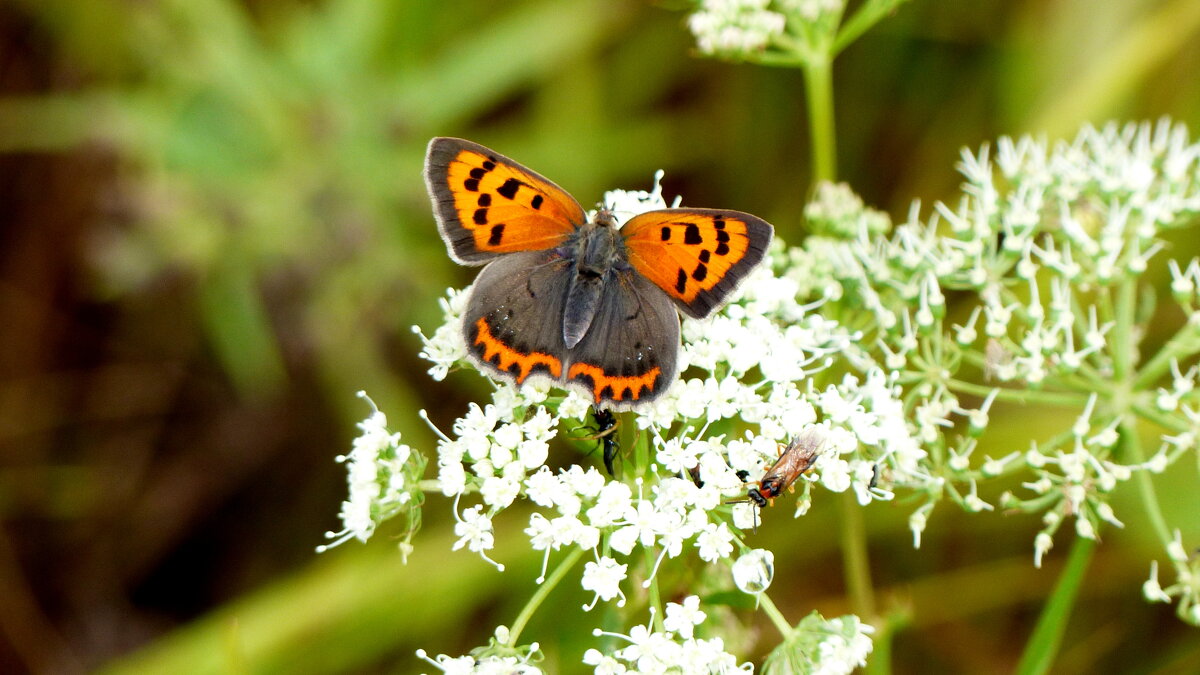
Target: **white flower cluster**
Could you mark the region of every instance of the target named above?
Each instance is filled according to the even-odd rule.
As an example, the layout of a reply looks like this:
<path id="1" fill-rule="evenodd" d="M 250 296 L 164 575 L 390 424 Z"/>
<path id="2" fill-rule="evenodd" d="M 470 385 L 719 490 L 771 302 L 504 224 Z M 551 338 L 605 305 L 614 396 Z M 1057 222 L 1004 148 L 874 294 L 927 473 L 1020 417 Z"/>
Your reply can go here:
<path id="1" fill-rule="evenodd" d="M 915 204 L 907 221 L 881 239 L 866 220 L 843 218 L 858 234 L 828 226 L 790 254 L 791 276 L 811 295 L 835 304 L 844 325 L 864 326 L 860 345 L 903 386 L 909 419 L 922 446 L 945 460 L 918 462 L 910 476 L 891 474 L 894 483 L 927 494 L 910 521 L 916 543 L 935 503 L 947 496 L 971 512 L 993 508 L 977 495 L 976 482 L 1021 472 L 1032 476 L 1021 484 L 1033 494 L 1026 499 L 1005 493 L 1000 505 L 1042 515 L 1044 527 L 1035 540 L 1035 560 L 1039 565 L 1062 521 L 1073 517 L 1076 535 L 1095 539 L 1102 524 L 1122 526 L 1109 503 L 1112 491 L 1138 471 L 1159 472 L 1185 453 L 1195 452 L 1200 430 L 1200 369 L 1194 363 L 1200 351 L 1200 262 L 1159 261 L 1165 231 L 1194 225 L 1200 212 L 1200 145 L 1191 142 L 1183 125 L 1161 122 L 1086 128 L 1072 141 L 1053 144 L 1027 137 L 999 139 L 994 157 L 987 145 L 977 153 L 964 151 L 959 167 L 966 179 L 958 205 L 937 204 L 932 215 L 923 221 Z M 1062 406 L 1072 424 L 1056 436 L 1030 439 L 1031 447 L 975 461 L 971 458 L 993 402 Z M 1143 355 L 1138 341 L 1157 316 L 1140 287 L 1142 274 L 1156 261 L 1170 274 L 1172 295 L 1188 319 L 1156 352 Z M 1147 461 L 1134 431 L 1140 418 L 1166 428 L 1160 452 Z M 823 189 L 809 211 L 824 220 L 848 212 L 846 195 Z M 984 399 L 973 411 L 964 408 L 963 400 Z M 951 311 L 945 298 L 953 292 L 959 300 Z M 966 422 L 966 433 L 950 436 Z"/>
<path id="2" fill-rule="evenodd" d="M 509 644 L 511 635 L 509 629 L 502 625 L 497 627 L 488 645 L 472 651 L 470 655 L 456 657 L 440 654 L 431 658 L 424 649 L 417 650 L 416 656 L 436 667 L 447 675 L 541 675 L 544 671 L 535 664 L 541 659 L 540 647 L 537 642 L 525 647 L 514 647 Z"/>
<path id="3" fill-rule="evenodd" d="M 874 631 L 874 627 L 862 623 L 854 615 L 827 620 L 826 628 L 829 632 L 828 636 L 821 640 L 818 646 L 815 668 L 811 672 L 815 675 L 843 675 L 866 665 L 866 661 L 873 648 L 870 636 Z"/>
<path id="4" fill-rule="evenodd" d="M 687 673 L 721 675 L 735 673 L 753 673 L 753 664 L 746 663 L 739 664 L 735 656 L 726 652 L 723 640 L 719 637 L 706 640 L 677 635 L 670 630 L 656 631 L 649 625 L 636 625 L 627 635 L 595 631 L 596 636 L 608 635 L 625 640 L 630 643 L 607 656 L 595 649 L 590 649 L 584 654 L 583 663 L 593 667 L 596 675 L 614 675 L 626 673 L 641 673 L 647 675 L 655 675 L 673 673 Z M 671 610 L 673 603 L 668 605 L 668 614 Z"/>
<path id="5" fill-rule="evenodd" d="M 698 10 L 688 17 L 688 27 L 696 38 L 699 51 L 705 54 L 742 58 L 753 58 L 770 47 L 779 46 L 786 51 L 798 51 L 803 55 L 808 50 L 798 47 L 791 34 L 801 34 L 810 41 L 825 42 L 836 30 L 847 0 L 700 0 Z"/>
<path id="6" fill-rule="evenodd" d="M 728 54 L 750 52 L 764 49 L 769 43 L 771 38 L 783 34 L 786 18 L 783 14 L 766 9 L 771 0 L 702 0 L 701 10 L 689 16 L 688 24 L 691 31 L 696 36 L 699 48 L 702 52 L 710 54 Z"/>
<path id="7" fill-rule="evenodd" d="M 847 0 L 775 0 L 776 5 L 789 14 L 793 14 L 810 21 L 815 21 L 825 15 L 840 14 L 845 7 Z"/>
<path id="8" fill-rule="evenodd" d="M 846 675 L 864 665 L 874 646 L 870 637 L 875 629 L 852 615 L 827 620 L 814 611 L 799 623 L 791 632 L 787 640 L 771 653 L 764 664 L 764 672 L 804 673 L 810 675 Z"/>
<path id="9" fill-rule="evenodd" d="M 1150 577 L 1143 585 L 1143 592 L 1147 600 L 1154 602 L 1171 602 L 1172 598 L 1178 598 L 1177 613 L 1180 618 L 1194 626 L 1200 626 L 1200 556 L 1188 553 L 1184 546 L 1180 531 L 1176 530 L 1173 540 L 1167 545 L 1167 554 L 1177 573 L 1177 581 L 1164 589 L 1158 582 L 1158 561 L 1152 561 Z"/>
<path id="10" fill-rule="evenodd" d="M 353 442 L 351 453 L 335 459 L 347 465 L 349 496 L 341 507 L 342 532 L 326 532 L 326 538 L 334 540 L 329 544 L 318 547 L 319 553 L 353 538 L 366 542 L 380 523 L 404 515 L 409 518 L 401 548 L 406 555 L 411 548 L 408 541 L 419 527 L 420 509 L 424 496 L 418 484 L 426 465 L 425 457 L 402 443 L 400 433 L 388 433 L 386 417 L 362 391 L 357 394 L 369 402 L 375 411 L 358 425 L 362 433 Z"/>

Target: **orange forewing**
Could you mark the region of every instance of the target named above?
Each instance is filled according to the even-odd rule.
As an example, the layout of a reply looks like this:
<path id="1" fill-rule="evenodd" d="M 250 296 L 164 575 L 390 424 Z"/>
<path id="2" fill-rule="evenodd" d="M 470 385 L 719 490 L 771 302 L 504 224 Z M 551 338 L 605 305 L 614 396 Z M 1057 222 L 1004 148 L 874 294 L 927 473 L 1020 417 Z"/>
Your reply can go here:
<path id="1" fill-rule="evenodd" d="M 735 211 L 703 209 L 668 209 L 648 212 L 634 217 L 623 228 L 629 259 L 637 271 L 667 293 L 692 317 L 702 317 L 711 312 L 737 284 L 763 257 L 772 235 L 771 226 L 755 216 Z"/>
<path id="2" fill-rule="evenodd" d="M 435 209 L 443 236 L 460 262 L 483 263 L 498 254 L 551 248 L 563 243 L 586 219 L 582 208 L 570 195 L 547 179 L 478 144 L 456 138 L 437 138 L 432 141 L 428 151 L 426 177 L 431 192 L 435 197 Z"/>

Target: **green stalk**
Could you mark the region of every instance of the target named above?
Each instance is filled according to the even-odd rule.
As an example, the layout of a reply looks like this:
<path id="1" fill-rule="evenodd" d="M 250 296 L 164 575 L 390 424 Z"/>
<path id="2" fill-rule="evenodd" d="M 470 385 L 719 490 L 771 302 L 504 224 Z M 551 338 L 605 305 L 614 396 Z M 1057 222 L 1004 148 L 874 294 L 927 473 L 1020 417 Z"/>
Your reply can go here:
<path id="1" fill-rule="evenodd" d="M 509 648 L 517 645 L 521 634 L 527 623 L 549 594 L 561 581 L 567 572 L 577 563 L 584 553 L 584 548 L 573 548 L 537 589 L 518 615 L 510 629 L 510 634 L 508 642 Z"/>
<path id="2" fill-rule="evenodd" d="M 833 55 L 837 54 L 903 3 L 908 0 L 868 0 L 844 23 L 836 37 L 833 48 Z"/>
<path id="3" fill-rule="evenodd" d="M 866 543 L 866 536 L 861 506 L 856 502 L 854 490 L 847 490 L 842 494 L 841 507 L 842 516 L 841 539 L 844 574 L 853 613 L 869 623 L 876 614 L 876 608 Z"/>
<path id="4" fill-rule="evenodd" d="M 1148 517 L 1164 548 L 1172 542 L 1172 535 L 1162 512 L 1150 472 L 1145 470 L 1135 472 L 1139 493 Z M 1127 418 L 1120 424 L 1121 452 L 1119 459 L 1128 464 L 1139 464 L 1146 461 L 1140 440 L 1136 434 L 1135 425 Z"/>
<path id="5" fill-rule="evenodd" d="M 765 592 L 758 595 L 758 599 L 759 605 L 763 610 L 776 628 L 785 639 L 789 639 L 793 631 L 793 627 L 787 620 Z"/>
<path id="6" fill-rule="evenodd" d="M 1142 418 L 1160 426 L 1169 431 L 1175 433 L 1182 433 L 1188 430 L 1191 426 L 1185 420 L 1162 411 L 1153 405 L 1136 402 L 1130 407 L 1132 411 Z"/>
<path id="7" fill-rule="evenodd" d="M 949 390 L 960 393 L 965 393 L 985 398 L 993 391 L 997 391 L 996 399 L 1000 401 L 1010 401 L 1024 404 L 1035 403 L 1076 407 L 1081 407 L 1087 402 L 1087 397 L 1076 393 L 1010 389 L 976 384 L 951 378 L 943 380 Z"/>
<path id="8" fill-rule="evenodd" d="M 889 675 L 892 671 L 891 667 L 894 638 L 898 631 L 907 620 L 902 618 L 898 614 L 894 613 L 883 621 L 881 626 L 877 625 L 877 631 L 872 640 L 874 646 L 870 657 L 867 662 L 865 672 L 869 675 Z"/>
<path id="9" fill-rule="evenodd" d="M 658 585 L 658 579 L 657 574 L 651 579 L 648 589 L 648 599 L 649 605 L 653 610 L 653 622 L 655 631 L 664 631 L 665 627 L 663 623 L 664 617 L 664 609 Z M 647 575 L 655 573 L 656 556 L 654 554 L 652 547 L 643 547 Z"/>
<path id="10" fill-rule="evenodd" d="M 812 54 L 804 63 L 803 67 L 812 149 L 813 183 L 836 180 L 836 149 L 832 71 L 832 57 L 828 54 Z"/>
<path id="11" fill-rule="evenodd" d="M 1039 675 L 1049 671 L 1059 650 L 1073 606 L 1096 546 L 1096 542 L 1076 535 L 1066 564 L 1053 591 L 1036 624 L 1032 635 L 1024 650 L 1016 671 L 1020 675 Z"/>
<path id="12" fill-rule="evenodd" d="M 1168 371 L 1172 360 L 1182 361 L 1200 351 L 1200 333 L 1190 321 L 1182 328 L 1159 350 L 1157 354 L 1144 364 L 1133 384 L 1134 390 L 1148 389 L 1156 383 L 1160 377 Z"/>
<path id="13" fill-rule="evenodd" d="M 1113 328 L 1112 332 L 1113 380 L 1117 385 L 1117 394 L 1123 398 L 1128 399 L 1127 392 L 1131 391 L 1132 379 L 1134 372 L 1134 343 L 1133 332 L 1136 312 L 1137 292 L 1136 278 L 1129 274 L 1118 285 Z M 1128 400 L 1115 400 L 1114 404 L 1117 409 L 1123 409 L 1129 404 Z"/>

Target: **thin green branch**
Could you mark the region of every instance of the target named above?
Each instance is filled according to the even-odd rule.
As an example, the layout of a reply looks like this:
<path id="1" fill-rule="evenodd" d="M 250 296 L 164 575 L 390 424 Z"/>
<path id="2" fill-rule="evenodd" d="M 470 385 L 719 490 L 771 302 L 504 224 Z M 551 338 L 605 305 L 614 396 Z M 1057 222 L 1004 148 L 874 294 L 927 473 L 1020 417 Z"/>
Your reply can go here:
<path id="1" fill-rule="evenodd" d="M 832 49 L 832 55 L 836 55 L 859 38 L 864 33 L 907 0 L 868 0 L 843 24 L 836 37 Z"/>
<path id="2" fill-rule="evenodd" d="M 1133 390 L 1143 390 L 1154 386 L 1170 367 L 1172 360 L 1179 361 L 1194 355 L 1200 351 L 1200 330 L 1190 321 L 1182 328 L 1150 359 L 1144 364 L 1133 383 Z"/>
<path id="3" fill-rule="evenodd" d="M 1142 470 L 1137 472 L 1136 478 L 1141 501 L 1154 529 L 1164 548 L 1172 542 L 1172 535 L 1162 512 L 1150 471 Z M 1138 464 L 1145 462 L 1145 455 L 1134 423 L 1126 417 L 1120 424 L 1121 451 L 1119 459 L 1125 463 Z"/>
<path id="4" fill-rule="evenodd" d="M 656 560 L 652 547 L 643 547 L 643 551 L 647 577 L 650 581 L 648 587 L 649 605 L 652 609 L 653 622 L 655 630 L 660 632 L 666 630 L 663 622 L 664 609 L 658 584 L 655 566 Z"/>
<path id="5" fill-rule="evenodd" d="M 1113 357 L 1114 379 L 1119 389 L 1130 391 L 1129 384 L 1134 372 L 1135 355 L 1134 332 L 1137 297 L 1137 278 L 1130 275 L 1123 279 L 1117 288 L 1117 294 L 1111 344 Z M 1124 401 L 1116 401 L 1119 407 L 1126 405 Z"/>
<path id="6" fill-rule="evenodd" d="M 842 522 L 841 533 L 842 553 L 845 579 L 850 598 L 852 611 L 867 622 L 877 614 L 873 586 L 870 573 L 869 555 L 867 550 L 865 530 L 862 513 L 862 507 L 858 504 L 853 490 L 847 490 L 842 494 L 841 505 Z"/>
<path id="7" fill-rule="evenodd" d="M 584 553 L 586 549 L 574 548 L 564 558 L 545 580 L 541 583 L 517 616 L 510 629 L 509 639 L 507 645 L 513 647 L 518 644 L 520 636 L 529 620 L 544 601 L 549 594 L 561 581 L 567 572 L 577 563 Z"/>
<path id="8" fill-rule="evenodd" d="M 754 63 L 761 65 L 775 67 L 787 67 L 798 68 L 803 66 L 804 62 L 803 58 L 794 53 L 784 52 L 768 51 L 755 55 L 752 59 Z"/>
<path id="9" fill-rule="evenodd" d="M 759 605 L 766 614 L 776 628 L 785 639 L 790 638 L 794 627 L 787 620 L 765 592 L 758 595 Z"/>
<path id="10" fill-rule="evenodd" d="M 1181 418 L 1160 410 L 1151 404 L 1139 402 L 1134 402 L 1129 408 L 1140 417 L 1156 424 L 1174 433 L 1183 433 L 1191 429 L 1191 425 Z"/>
<path id="11" fill-rule="evenodd" d="M 1039 675 L 1050 671 L 1059 650 L 1069 619 L 1070 614 L 1097 543 L 1093 540 L 1075 536 L 1069 556 L 1056 585 L 1035 626 L 1034 631 L 1026 646 L 1016 670 L 1019 675 Z"/>
<path id="12" fill-rule="evenodd" d="M 951 378 L 944 380 L 946 387 L 952 391 L 985 397 L 996 391 L 997 400 L 1024 404 L 1033 403 L 1078 407 L 1082 407 L 1087 402 L 1087 397 L 1079 394 L 1060 392 L 1018 390 L 980 385 Z"/>

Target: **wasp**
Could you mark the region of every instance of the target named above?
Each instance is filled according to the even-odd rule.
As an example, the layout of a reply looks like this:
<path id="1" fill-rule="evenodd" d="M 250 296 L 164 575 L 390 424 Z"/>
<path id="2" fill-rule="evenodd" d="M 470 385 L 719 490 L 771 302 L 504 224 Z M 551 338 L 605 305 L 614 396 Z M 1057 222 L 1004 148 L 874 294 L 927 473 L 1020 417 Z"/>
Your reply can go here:
<path id="1" fill-rule="evenodd" d="M 793 438 L 781 452 L 779 457 L 764 475 L 757 485 L 749 488 L 746 499 L 739 502 L 752 502 L 760 508 L 765 508 L 786 489 L 790 490 L 795 482 L 806 472 L 812 468 L 819 454 L 823 439 L 820 433 L 813 431 Z"/>

